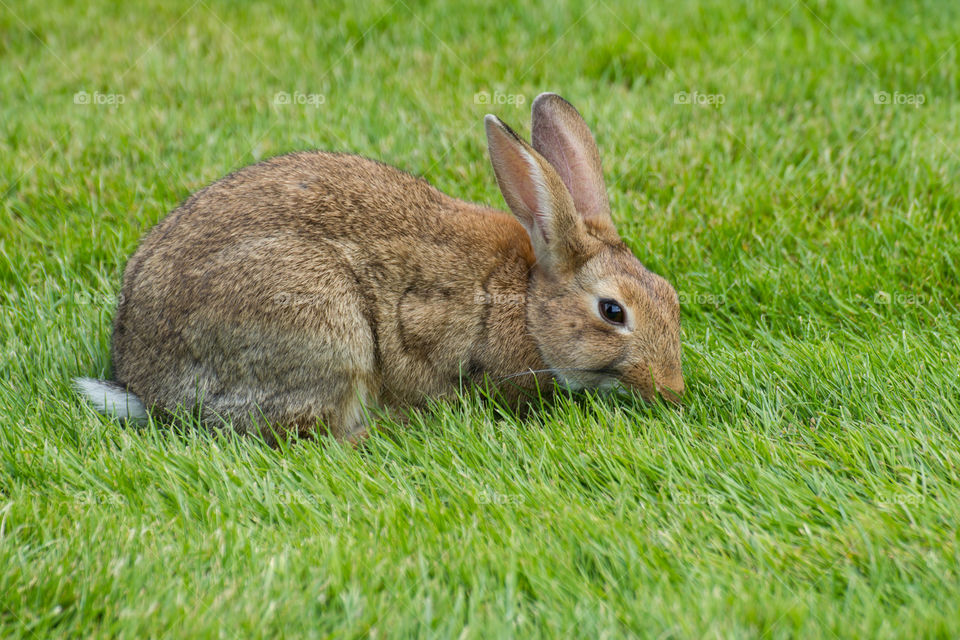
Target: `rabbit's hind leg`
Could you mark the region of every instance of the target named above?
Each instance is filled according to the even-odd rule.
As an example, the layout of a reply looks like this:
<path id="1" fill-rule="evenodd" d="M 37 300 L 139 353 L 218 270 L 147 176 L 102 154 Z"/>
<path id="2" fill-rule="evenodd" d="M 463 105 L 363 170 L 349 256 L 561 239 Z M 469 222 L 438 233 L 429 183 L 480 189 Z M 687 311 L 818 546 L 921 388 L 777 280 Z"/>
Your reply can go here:
<path id="1" fill-rule="evenodd" d="M 243 368 L 250 373 L 242 378 L 241 386 L 246 386 L 247 408 L 254 407 L 251 418 L 261 418 L 285 431 L 293 431 L 301 435 L 325 432 L 340 440 L 353 441 L 362 438 L 378 401 L 379 381 L 376 369 L 375 342 L 371 328 L 363 317 L 326 313 L 322 330 L 291 332 L 295 335 L 278 333 L 274 325 L 265 331 L 260 340 L 272 342 L 266 350 L 270 355 L 268 362 L 258 362 L 255 356 Z"/>
<path id="2" fill-rule="evenodd" d="M 246 322 L 240 323 L 205 321 L 201 333 L 184 332 L 183 336 L 200 357 L 180 360 L 188 370 L 179 370 L 173 378 L 194 381 L 171 395 L 185 404 L 202 403 L 203 413 L 215 423 L 217 417 L 229 418 L 237 431 L 267 435 L 327 433 L 340 440 L 357 440 L 365 429 L 371 409 L 378 404 L 380 387 L 375 332 L 365 314 L 346 311 L 362 309 L 362 302 L 352 290 L 327 281 L 324 295 L 310 293 L 312 304 L 286 309 L 283 315 L 266 308 Z"/>
<path id="3" fill-rule="evenodd" d="M 353 339 L 350 348 L 345 349 L 345 340 L 334 346 L 335 336 L 315 338 L 301 342 L 277 341 L 269 345 L 271 375 L 264 375 L 265 363 L 230 363 L 247 373 L 224 384 L 224 371 L 198 376 L 206 382 L 201 402 L 204 421 L 213 424 L 224 418 L 231 419 L 234 429 L 246 433 L 258 433 L 269 439 L 294 435 L 305 436 L 326 433 L 340 440 L 355 441 L 362 438 L 378 400 L 375 390 L 379 388 L 372 368 L 373 362 L 366 346 Z M 260 337 L 262 341 L 269 341 L 275 334 Z"/>

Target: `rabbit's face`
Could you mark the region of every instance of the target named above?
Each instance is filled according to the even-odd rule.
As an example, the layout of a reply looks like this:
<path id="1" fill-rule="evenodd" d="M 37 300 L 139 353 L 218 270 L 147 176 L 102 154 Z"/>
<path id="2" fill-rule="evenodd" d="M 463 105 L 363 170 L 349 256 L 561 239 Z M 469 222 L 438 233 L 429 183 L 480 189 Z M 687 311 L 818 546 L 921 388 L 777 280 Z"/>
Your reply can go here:
<path id="1" fill-rule="evenodd" d="M 619 384 L 634 390 L 647 400 L 653 400 L 658 392 L 668 400 L 677 401 L 684 390 L 681 363 L 679 302 L 677 294 L 666 280 L 646 269 L 623 244 L 604 244 L 595 254 L 566 276 L 554 277 L 544 274 L 536 279 L 528 305 L 528 319 L 542 357 L 560 381 L 570 388 L 610 388 Z"/>
<path id="2" fill-rule="evenodd" d="M 645 399 L 654 399 L 658 391 L 669 400 L 677 400 L 684 389 L 680 360 L 678 295 L 664 279 L 646 269 L 620 240 L 613 222 L 596 143 L 585 122 L 573 106 L 556 94 L 547 93 L 539 95 L 532 105 L 532 146 L 492 114 L 485 118 L 489 152 L 499 186 L 510 209 L 526 229 L 537 261 L 527 304 L 528 327 L 548 368 L 564 383 L 573 388 L 602 388 L 621 384 L 639 392 Z"/>

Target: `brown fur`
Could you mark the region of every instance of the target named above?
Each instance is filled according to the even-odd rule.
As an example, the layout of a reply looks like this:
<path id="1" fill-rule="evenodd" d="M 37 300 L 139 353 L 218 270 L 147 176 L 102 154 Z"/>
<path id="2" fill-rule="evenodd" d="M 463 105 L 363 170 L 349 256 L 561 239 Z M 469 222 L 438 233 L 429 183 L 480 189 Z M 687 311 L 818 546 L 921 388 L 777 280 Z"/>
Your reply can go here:
<path id="1" fill-rule="evenodd" d="M 534 140 L 547 139 L 536 152 L 498 121 L 488 121 L 491 154 L 502 188 L 505 180 L 525 181 L 524 152 L 535 159 L 554 207 L 549 221 L 517 211 L 515 193 L 503 190 L 516 216 L 451 198 L 423 181 L 381 163 L 351 155 L 309 151 L 281 156 L 241 169 L 193 195 L 148 234 L 127 265 L 113 336 L 115 378 L 147 406 L 166 411 L 200 406 L 205 420 L 229 419 L 239 431 L 252 431 L 264 423 L 307 433 L 321 420 L 337 438 L 355 439 L 364 433 L 367 407 L 405 408 L 457 390 L 462 380 L 490 380 L 513 405 L 538 386 L 546 389 L 557 370 L 570 386 L 597 386 L 618 380 L 652 399 L 656 385 L 669 396 L 682 392 L 676 293 L 663 279 L 646 270 L 620 241 L 606 210 L 597 211 L 598 194 L 572 198 L 568 190 L 602 178 L 594 142 L 576 111 L 556 95 L 546 93 L 534 102 Z M 590 179 L 567 166 L 558 173 L 544 157 L 559 153 L 551 144 L 557 130 L 570 137 L 566 145 L 586 145 L 585 157 L 597 159 Z M 628 332 L 611 326 L 595 311 L 597 293 L 621 301 L 633 326 Z M 575 202 L 586 202 L 592 210 L 578 214 Z M 536 198 L 538 192 L 528 188 L 519 197 Z M 501 153 L 514 154 L 504 166 Z"/>

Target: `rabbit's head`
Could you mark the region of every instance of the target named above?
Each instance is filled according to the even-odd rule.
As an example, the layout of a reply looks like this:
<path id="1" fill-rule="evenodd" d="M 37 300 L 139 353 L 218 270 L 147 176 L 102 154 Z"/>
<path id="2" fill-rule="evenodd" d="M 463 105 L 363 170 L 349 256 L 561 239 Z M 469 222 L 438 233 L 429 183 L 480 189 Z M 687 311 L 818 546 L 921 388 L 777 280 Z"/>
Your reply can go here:
<path id="1" fill-rule="evenodd" d="M 537 261 L 527 300 L 527 325 L 547 366 L 561 382 L 572 388 L 608 388 L 619 383 L 640 393 L 648 401 L 658 393 L 675 402 L 684 391 L 681 363 L 679 299 L 669 282 L 645 268 L 620 239 L 612 221 L 598 150 L 592 135 L 576 109 L 557 94 L 548 93 L 539 95 L 532 105 L 532 147 L 493 114 L 484 118 L 490 155 L 499 186 L 509 207 L 528 232 Z"/>

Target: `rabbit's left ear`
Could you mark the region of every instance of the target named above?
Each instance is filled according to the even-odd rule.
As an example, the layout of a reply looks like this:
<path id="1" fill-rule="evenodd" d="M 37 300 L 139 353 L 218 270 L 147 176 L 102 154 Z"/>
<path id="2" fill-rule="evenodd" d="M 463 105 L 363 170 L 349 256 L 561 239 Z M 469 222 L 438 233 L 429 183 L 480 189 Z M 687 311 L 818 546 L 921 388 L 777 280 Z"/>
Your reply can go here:
<path id="1" fill-rule="evenodd" d="M 564 184 L 550 163 L 494 115 L 486 115 L 485 122 L 489 153 L 500 189 L 509 207 L 528 232 L 538 262 L 550 271 L 561 272 L 573 270 L 583 259 L 585 234 L 584 225 Z"/>
<path id="2" fill-rule="evenodd" d="M 532 145 L 554 168 L 572 197 L 577 212 L 584 220 L 612 223 L 609 201 L 603 177 L 599 152 L 593 136 L 582 117 L 571 104 L 555 93 L 542 93 L 532 103 Z"/>

